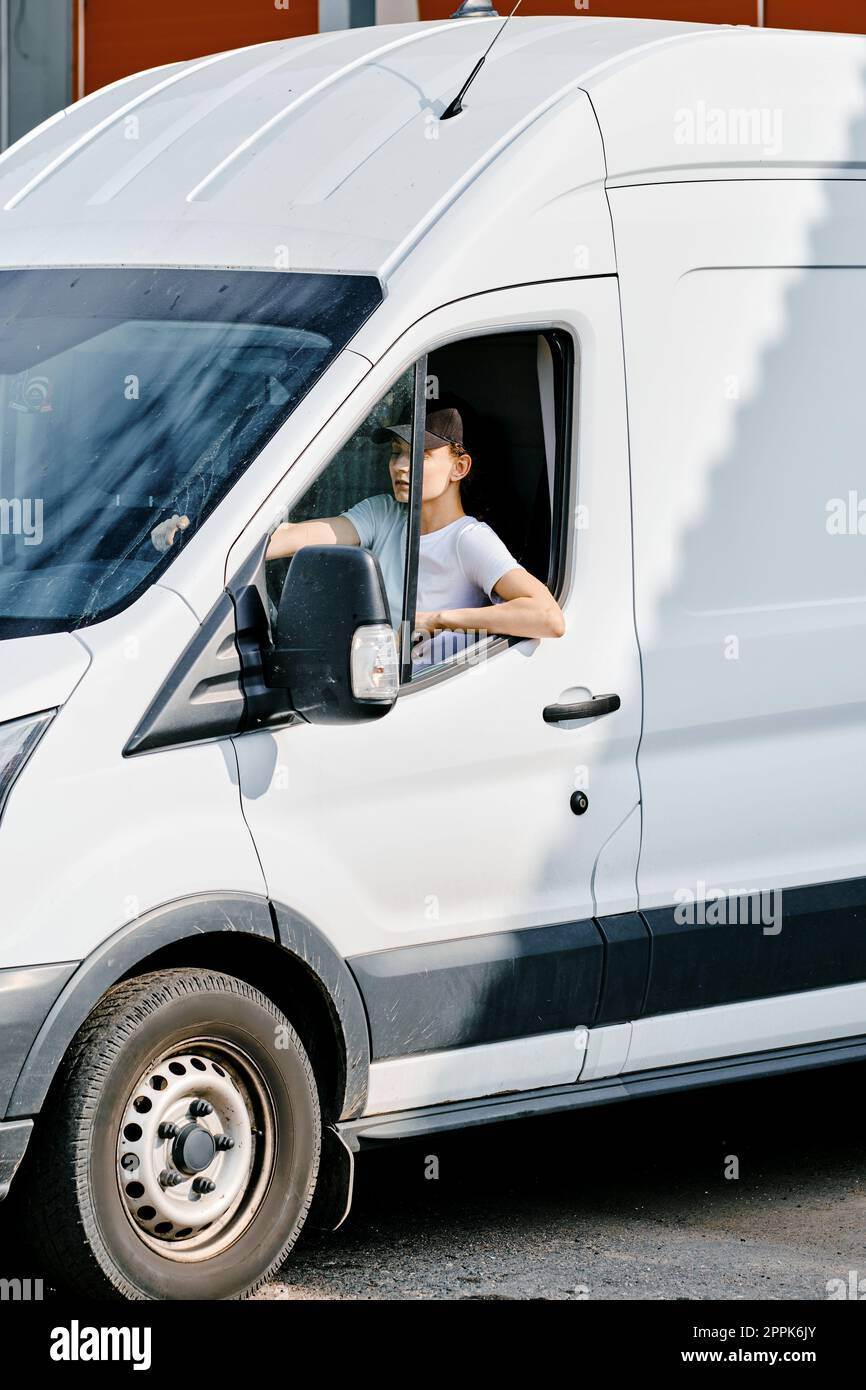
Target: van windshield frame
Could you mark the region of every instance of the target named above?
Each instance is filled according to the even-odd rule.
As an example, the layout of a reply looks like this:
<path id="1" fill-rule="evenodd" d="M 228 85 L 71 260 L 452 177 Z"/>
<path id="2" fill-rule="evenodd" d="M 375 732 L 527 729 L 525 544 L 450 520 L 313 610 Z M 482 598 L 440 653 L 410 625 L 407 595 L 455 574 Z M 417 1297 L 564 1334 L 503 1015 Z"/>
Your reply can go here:
<path id="1" fill-rule="evenodd" d="M 0 639 L 72 630 L 104 620 L 126 608 L 155 583 L 384 299 L 376 276 L 292 271 L 100 267 L 0 270 Z M 187 518 L 162 551 L 152 539 L 153 528 L 180 514 Z"/>

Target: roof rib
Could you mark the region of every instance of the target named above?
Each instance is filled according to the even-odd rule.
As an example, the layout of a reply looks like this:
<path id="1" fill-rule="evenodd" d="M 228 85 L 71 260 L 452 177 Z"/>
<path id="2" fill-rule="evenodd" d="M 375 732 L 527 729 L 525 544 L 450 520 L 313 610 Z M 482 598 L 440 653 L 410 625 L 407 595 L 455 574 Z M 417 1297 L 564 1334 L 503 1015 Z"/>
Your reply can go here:
<path id="1" fill-rule="evenodd" d="M 210 115 L 245 89 L 271 73 L 283 67 L 290 68 L 300 55 L 298 49 L 293 47 L 286 52 L 284 43 L 278 56 L 267 62 L 257 63 L 232 81 L 221 87 L 207 100 L 196 103 L 190 112 L 175 122 L 157 139 L 148 144 L 136 159 L 128 161 L 103 184 L 88 201 L 91 206 L 109 202 L 167 149 Z M 342 31 L 333 31 L 316 37 L 316 41 L 305 45 L 302 51 L 304 57 L 313 49 L 324 47 L 342 37 Z"/>
<path id="2" fill-rule="evenodd" d="M 236 55 L 239 49 L 213 55 L 186 67 L 148 88 L 89 129 L 38 172 L 5 204 L 4 211 L 10 211 L 17 207 L 34 191 L 103 132 L 157 94 L 182 81 L 199 71 Z"/>
<path id="3" fill-rule="evenodd" d="M 247 137 L 204 177 L 186 196 L 187 203 L 201 201 L 204 193 L 212 189 L 226 171 L 240 158 L 284 120 L 322 92 L 342 81 L 351 73 L 388 53 L 415 43 L 424 41 L 444 28 L 451 27 L 451 20 L 419 32 L 414 32 L 370 50 L 328 75 L 275 114 Z M 488 21 L 483 17 L 479 19 L 466 19 L 463 24 L 475 24 Z"/>

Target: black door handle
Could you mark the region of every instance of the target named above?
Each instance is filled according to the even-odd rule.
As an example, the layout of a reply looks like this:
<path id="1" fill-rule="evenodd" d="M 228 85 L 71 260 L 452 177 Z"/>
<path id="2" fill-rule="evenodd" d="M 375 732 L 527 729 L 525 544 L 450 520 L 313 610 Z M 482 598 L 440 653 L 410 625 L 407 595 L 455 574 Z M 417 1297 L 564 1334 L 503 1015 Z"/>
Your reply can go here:
<path id="1" fill-rule="evenodd" d="M 620 697 L 614 693 L 595 697 L 587 700 L 569 704 L 550 704 L 543 709 L 543 718 L 546 723 L 552 724 L 596 717 L 616 711 L 621 707 Z"/>

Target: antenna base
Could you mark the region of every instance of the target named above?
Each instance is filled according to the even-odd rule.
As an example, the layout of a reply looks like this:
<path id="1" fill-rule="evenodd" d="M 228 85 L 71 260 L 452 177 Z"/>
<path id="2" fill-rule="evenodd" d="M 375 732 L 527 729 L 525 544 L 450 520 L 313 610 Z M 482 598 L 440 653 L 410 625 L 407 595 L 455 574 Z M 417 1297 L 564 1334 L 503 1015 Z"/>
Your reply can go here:
<path id="1" fill-rule="evenodd" d="M 490 0 L 464 0 L 458 9 L 451 14 L 449 18 L 480 17 L 499 17 L 499 13 Z"/>

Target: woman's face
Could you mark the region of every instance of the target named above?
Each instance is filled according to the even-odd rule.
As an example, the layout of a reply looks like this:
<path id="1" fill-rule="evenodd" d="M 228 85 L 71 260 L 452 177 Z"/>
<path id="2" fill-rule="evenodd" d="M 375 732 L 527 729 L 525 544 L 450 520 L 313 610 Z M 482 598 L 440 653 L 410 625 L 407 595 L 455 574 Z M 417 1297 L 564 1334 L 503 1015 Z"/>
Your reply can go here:
<path id="1" fill-rule="evenodd" d="M 455 457 L 449 445 L 443 443 L 441 447 L 424 450 L 422 502 L 428 502 L 441 497 L 452 483 L 456 483 L 468 473 L 471 463 L 469 455 L 465 454 Z M 408 502 L 410 467 L 411 460 L 409 443 L 393 438 L 389 464 L 394 496 L 398 502 Z"/>

